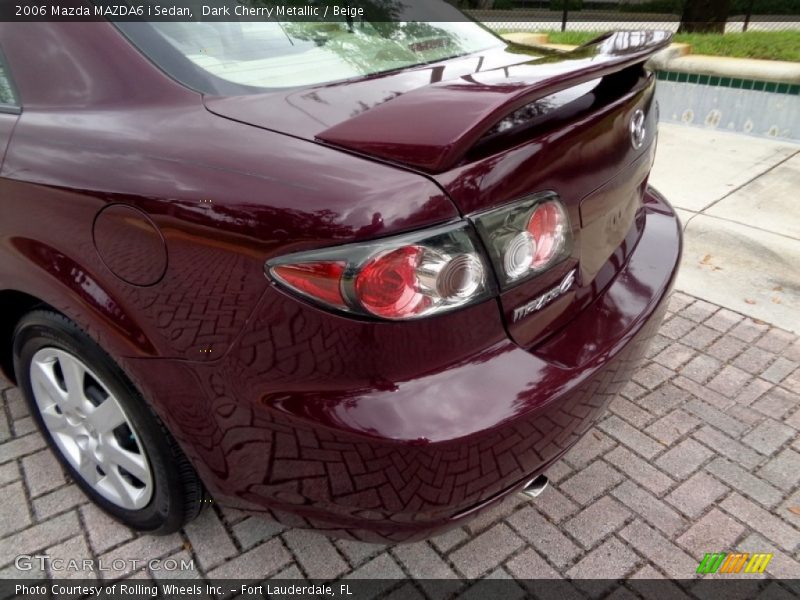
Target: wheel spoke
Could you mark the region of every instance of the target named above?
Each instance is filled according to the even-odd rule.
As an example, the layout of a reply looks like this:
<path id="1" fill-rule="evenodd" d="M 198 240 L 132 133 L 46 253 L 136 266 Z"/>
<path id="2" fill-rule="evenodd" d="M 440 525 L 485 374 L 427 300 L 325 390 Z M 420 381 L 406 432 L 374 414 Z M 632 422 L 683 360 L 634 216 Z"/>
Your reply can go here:
<path id="1" fill-rule="evenodd" d="M 115 467 L 107 471 L 106 478 L 105 478 L 111 486 L 119 495 L 124 504 L 134 504 L 133 489 L 122 477 Z"/>
<path id="2" fill-rule="evenodd" d="M 126 450 L 114 443 L 103 445 L 104 460 L 110 467 L 114 465 L 121 467 L 144 483 L 149 483 L 149 473 L 143 456 Z M 113 471 L 115 469 L 109 468 Z"/>
<path id="3" fill-rule="evenodd" d="M 31 377 L 33 384 L 37 387 L 39 392 L 43 394 L 54 403 L 61 405 L 66 401 L 67 395 L 57 384 L 53 370 L 52 365 L 36 361 L 33 364 L 34 370 Z"/>
<path id="4" fill-rule="evenodd" d="M 80 407 L 85 399 L 84 392 L 84 383 L 85 371 L 82 365 L 78 361 L 68 358 L 60 357 L 59 362 L 64 378 L 67 391 L 67 401 L 71 406 Z"/>
<path id="5" fill-rule="evenodd" d="M 84 479 L 91 485 L 95 485 L 100 478 L 100 475 L 97 471 L 97 464 L 89 455 L 86 451 L 80 451 L 79 464 L 77 469 Z"/>
<path id="6" fill-rule="evenodd" d="M 54 433 L 67 433 L 71 435 L 70 427 L 65 416 L 56 412 L 51 408 L 40 412 L 41 416 L 48 430 Z"/>
<path id="7" fill-rule="evenodd" d="M 105 434 L 110 432 L 117 427 L 127 422 L 118 402 L 113 397 L 109 397 L 87 415 L 88 421 L 99 434 Z"/>

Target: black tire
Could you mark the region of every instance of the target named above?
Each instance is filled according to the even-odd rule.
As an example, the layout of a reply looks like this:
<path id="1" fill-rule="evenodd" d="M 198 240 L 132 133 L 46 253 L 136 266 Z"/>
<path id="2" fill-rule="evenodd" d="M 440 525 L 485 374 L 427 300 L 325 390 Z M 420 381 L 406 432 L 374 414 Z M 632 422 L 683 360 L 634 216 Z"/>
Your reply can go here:
<path id="1" fill-rule="evenodd" d="M 172 533 L 197 516 L 203 506 L 205 491 L 197 474 L 173 438 L 121 369 L 102 348 L 74 323 L 59 313 L 47 310 L 34 310 L 21 319 L 14 332 L 14 366 L 18 384 L 43 435 L 65 469 L 91 500 L 106 512 L 130 528 L 151 534 L 162 535 Z M 120 405 L 136 437 L 137 450 L 146 454 L 152 486 L 148 503 L 140 509 L 128 509 L 110 501 L 93 488 L 64 455 L 43 420 L 41 412 L 34 395 L 31 371 L 33 356 L 41 350 L 51 348 L 68 353 L 77 358 L 95 374 Z"/>

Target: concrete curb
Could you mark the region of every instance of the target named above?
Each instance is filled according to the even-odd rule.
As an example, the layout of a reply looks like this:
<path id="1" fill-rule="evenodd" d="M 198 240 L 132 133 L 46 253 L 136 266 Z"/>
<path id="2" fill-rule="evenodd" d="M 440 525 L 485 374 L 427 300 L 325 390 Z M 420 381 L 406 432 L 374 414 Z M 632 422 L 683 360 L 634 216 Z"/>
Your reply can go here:
<path id="1" fill-rule="evenodd" d="M 655 70 L 668 71 L 781 83 L 800 84 L 800 63 L 793 62 L 697 55 L 691 54 L 691 45 L 682 43 L 673 43 L 667 48 L 658 53 L 648 63 Z M 515 43 L 551 50 L 568 51 L 578 46 L 548 43 L 548 34 L 515 32 L 502 35 L 504 38 Z"/>
<path id="2" fill-rule="evenodd" d="M 658 56 L 653 58 L 653 65 L 659 70 L 705 75 L 792 84 L 800 84 L 800 63 L 712 56 L 696 55 L 690 54 L 660 61 Z"/>

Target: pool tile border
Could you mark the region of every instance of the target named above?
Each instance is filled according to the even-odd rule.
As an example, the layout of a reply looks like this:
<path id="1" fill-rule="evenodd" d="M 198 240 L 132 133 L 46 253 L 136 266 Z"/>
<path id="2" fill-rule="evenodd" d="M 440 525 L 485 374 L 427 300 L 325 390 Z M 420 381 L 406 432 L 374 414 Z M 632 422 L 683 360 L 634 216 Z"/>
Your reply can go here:
<path id="1" fill-rule="evenodd" d="M 738 89 L 793 95 L 800 95 L 800 85 L 739 78 L 712 76 L 700 74 L 660 70 L 656 72 L 657 79 L 666 81 L 691 83 L 716 87 L 727 87 Z"/>

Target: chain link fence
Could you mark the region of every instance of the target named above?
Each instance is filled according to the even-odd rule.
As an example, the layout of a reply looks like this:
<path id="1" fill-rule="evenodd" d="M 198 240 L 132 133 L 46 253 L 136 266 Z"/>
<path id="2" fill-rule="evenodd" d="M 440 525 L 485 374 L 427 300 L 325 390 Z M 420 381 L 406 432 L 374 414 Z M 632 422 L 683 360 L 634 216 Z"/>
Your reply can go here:
<path id="1" fill-rule="evenodd" d="M 510 31 L 604 31 L 610 29 L 656 29 L 677 31 L 685 0 L 495 0 L 493 8 L 481 10 L 475 9 L 465 11 L 474 18 L 495 30 Z M 731 0 L 724 32 L 800 30 L 800 0 Z"/>

